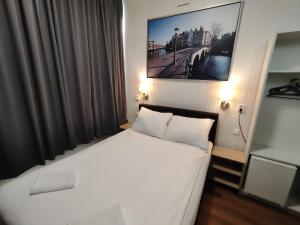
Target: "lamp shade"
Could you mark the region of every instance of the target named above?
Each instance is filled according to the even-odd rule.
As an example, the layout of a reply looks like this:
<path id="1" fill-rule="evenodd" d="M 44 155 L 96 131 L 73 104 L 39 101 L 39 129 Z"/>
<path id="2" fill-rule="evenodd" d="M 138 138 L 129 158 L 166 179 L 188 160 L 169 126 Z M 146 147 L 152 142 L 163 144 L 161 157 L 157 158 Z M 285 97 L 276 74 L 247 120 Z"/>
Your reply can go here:
<path id="1" fill-rule="evenodd" d="M 151 86 L 149 81 L 146 80 L 148 79 L 144 79 L 139 85 L 139 92 L 144 93 L 149 93 L 150 91 L 150 86 Z"/>
<path id="2" fill-rule="evenodd" d="M 223 101 L 231 101 L 233 97 L 233 88 L 229 83 L 225 83 L 222 87 L 221 89 L 220 96 L 220 100 Z"/>

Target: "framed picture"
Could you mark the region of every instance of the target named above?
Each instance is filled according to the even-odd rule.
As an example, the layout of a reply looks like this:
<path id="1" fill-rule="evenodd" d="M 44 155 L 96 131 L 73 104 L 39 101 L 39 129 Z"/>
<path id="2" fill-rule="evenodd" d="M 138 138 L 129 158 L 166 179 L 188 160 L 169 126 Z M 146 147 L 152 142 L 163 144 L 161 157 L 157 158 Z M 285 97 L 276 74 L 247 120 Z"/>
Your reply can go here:
<path id="1" fill-rule="evenodd" d="M 242 6 L 242 2 L 235 2 L 237 3 L 228 4 L 182 14 L 148 20 L 147 55 L 147 78 L 153 78 L 180 79 L 213 80 L 227 81 L 229 77 L 231 64 Z"/>

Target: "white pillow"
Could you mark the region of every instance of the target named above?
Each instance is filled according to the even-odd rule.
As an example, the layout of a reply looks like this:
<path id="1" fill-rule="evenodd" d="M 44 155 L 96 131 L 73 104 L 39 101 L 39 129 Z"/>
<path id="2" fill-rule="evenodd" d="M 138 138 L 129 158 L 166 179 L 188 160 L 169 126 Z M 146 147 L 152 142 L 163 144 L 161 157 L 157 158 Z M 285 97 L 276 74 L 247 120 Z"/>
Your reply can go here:
<path id="1" fill-rule="evenodd" d="M 209 146 L 209 133 L 214 121 L 215 120 L 209 119 L 202 119 L 192 118 L 177 116 L 173 116 L 168 126 L 166 134 L 164 138 L 164 139 L 168 140 L 187 144 L 195 146 L 200 148 L 203 150 L 207 151 Z"/>
<path id="2" fill-rule="evenodd" d="M 150 110 L 143 107 L 140 110 L 136 119 L 132 126 L 132 130 L 142 133 L 159 138 L 162 138 L 166 132 L 167 126 L 172 116 L 172 113 L 162 113 L 155 111 Z"/>

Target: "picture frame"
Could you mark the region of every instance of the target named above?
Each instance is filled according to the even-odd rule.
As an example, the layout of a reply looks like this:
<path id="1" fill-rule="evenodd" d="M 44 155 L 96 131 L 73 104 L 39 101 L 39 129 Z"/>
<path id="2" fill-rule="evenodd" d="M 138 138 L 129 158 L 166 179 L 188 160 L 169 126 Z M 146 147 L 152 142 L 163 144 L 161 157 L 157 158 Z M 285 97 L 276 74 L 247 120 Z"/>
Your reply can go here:
<path id="1" fill-rule="evenodd" d="M 156 18 L 147 20 L 147 78 L 202 80 L 214 80 L 225 81 L 229 79 L 230 72 L 238 33 L 243 3 L 242 1 L 227 4 L 215 6 L 184 13 Z"/>

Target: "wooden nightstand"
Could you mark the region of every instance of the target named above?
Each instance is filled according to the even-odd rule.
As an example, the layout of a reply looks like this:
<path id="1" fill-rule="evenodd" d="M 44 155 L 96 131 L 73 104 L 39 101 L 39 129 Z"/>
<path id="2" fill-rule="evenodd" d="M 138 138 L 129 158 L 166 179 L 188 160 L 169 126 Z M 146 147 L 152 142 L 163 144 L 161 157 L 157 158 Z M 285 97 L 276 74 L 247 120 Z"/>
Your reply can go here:
<path id="1" fill-rule="evenodd" d="M 120 128 L 122 131 L 127 129 L 131 128 L 132 124 L 130 123 L 125 123 L 121 125 L 120 124 Z"/>
<path id="2" fill-rule="evenodd" d="M 238 190 L 240 189 L 242 173 L 246 160 L 245 154 L 242 152 L 237 150 L 225 148 L 217 146 L 214 146 L 212 152 L 212 157 L 210 167 L 209 175 L 209 179 L 222 184 Z"/>

